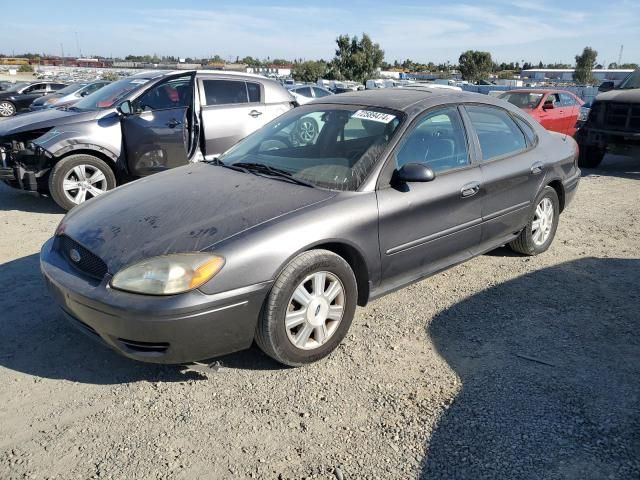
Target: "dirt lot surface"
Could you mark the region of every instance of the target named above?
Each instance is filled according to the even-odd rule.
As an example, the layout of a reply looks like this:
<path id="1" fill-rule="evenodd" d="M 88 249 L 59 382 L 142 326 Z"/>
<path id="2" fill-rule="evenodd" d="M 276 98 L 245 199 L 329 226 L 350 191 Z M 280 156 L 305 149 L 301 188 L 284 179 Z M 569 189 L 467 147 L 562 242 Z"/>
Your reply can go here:
<path id="1" fill-rule="evenodd" d="M 563 213 L 555 242 L 546 254 L 528 259 L 500 249 L 360 308 L 345 343 L 327 360 L 302 369 L 283 369 L 254 349 L 219 359 L 218 367 L 208 373 L 133 363 L 90 341 L 65 323 L 45 292 L 38 270 L 38 251 L 63 216 L 51 201 L 0 188 L 0 479 L 75 479 L 236 478 L 455 479 L 640 479 L 640 161 L 610 156 L 599 170 L 586 171 L 575 202 Z"/>

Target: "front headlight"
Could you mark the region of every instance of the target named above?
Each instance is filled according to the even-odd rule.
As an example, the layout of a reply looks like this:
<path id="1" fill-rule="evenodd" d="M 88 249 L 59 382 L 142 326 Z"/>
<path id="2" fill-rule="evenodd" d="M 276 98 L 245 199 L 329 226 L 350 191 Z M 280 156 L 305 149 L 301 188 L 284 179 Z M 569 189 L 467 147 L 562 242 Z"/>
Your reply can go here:
<path id="1" fill-rule="evenodd" d="M 218 273 L 224 264 L 224 258 L 215 255 L 204 253 L 187 253 L 183 254 L 175 254 L 152 258 L 127 267 L 115 275 L 110 283 L 112 287 L 121 290 L 137 293 L 156 295 L 167 295 L 180 293 L 200 287 Z"/>

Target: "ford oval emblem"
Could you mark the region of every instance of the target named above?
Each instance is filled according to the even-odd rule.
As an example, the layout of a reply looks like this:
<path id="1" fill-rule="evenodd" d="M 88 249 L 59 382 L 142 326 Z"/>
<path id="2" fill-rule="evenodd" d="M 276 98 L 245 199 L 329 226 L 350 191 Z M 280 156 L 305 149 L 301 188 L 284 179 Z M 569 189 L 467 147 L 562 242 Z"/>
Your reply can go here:
<path id="1" fill-rule="evenodd" d="M 81 258 L 81 256 L 79 252 L 75 249 L 71 249 L 69 252 L 69 256 L 72 261 L 76 263 L 80 262 Z"/>

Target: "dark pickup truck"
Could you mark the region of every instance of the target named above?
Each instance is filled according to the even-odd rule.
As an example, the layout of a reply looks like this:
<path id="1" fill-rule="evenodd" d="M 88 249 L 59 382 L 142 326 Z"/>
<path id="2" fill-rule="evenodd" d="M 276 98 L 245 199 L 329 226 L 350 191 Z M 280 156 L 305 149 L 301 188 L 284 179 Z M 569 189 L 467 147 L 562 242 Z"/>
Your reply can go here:
<path id="1" fill-rule="evenodd" d="M 575 136 L 580 148 L 579 166 L 593 168 L 600 164 L 606 152 L 625 154 L 640 155 L 640 68 L 632 73 L 616 88 L 599 94 L 594 101 L 586 121 L 579 128 Z"/>

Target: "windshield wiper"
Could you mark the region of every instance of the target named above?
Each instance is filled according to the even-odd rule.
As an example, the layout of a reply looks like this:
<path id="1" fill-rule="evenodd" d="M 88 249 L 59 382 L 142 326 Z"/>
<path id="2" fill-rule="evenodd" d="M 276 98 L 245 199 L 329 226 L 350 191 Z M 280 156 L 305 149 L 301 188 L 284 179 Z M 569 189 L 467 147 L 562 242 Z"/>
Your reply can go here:
<path id="1" fill-rule="evenodd" d="M 226 167 L 242 171 L 265 175 L 275 177 L 301 185 L 313 188 L 315 188 L 315 185 L 309 182 L 296 178 L 290 173 L 284 170 L 259 163 L 247 162 L 241 162 L 230 165 L 223 165 Z"/>

